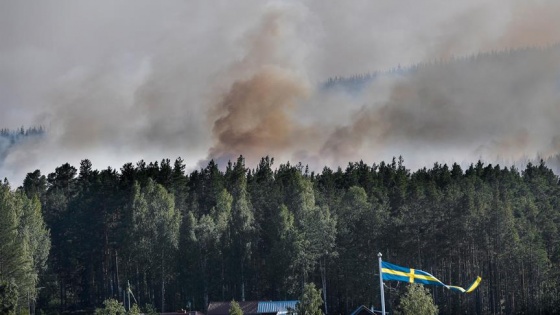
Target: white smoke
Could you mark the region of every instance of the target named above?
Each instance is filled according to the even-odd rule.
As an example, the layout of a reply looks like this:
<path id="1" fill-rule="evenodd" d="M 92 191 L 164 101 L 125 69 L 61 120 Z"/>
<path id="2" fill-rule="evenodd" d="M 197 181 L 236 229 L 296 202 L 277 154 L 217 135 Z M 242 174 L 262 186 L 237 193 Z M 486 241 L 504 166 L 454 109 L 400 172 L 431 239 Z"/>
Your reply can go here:
<path id="1" fill-rule="evenodd" d="M 48 129 L 43 141 L 27 143 L 9 151 L 0 173 L 19 185 L 26 173 L 39 168 L 46 174 L 65 162 L 77 165 L 81 159 L 89 158 L 97 169 L 142 160 L 182 157 L 192 169 L 207 158 L 223 159 L 243 153 L 251 162 L 267 154 L 286 160 L 334 166 L 361 159 L 371 162 L 402 154 L 410 167 L 443 160 L 469 160 L 478 156 L 512 158 L 526 155 L 557 153 L 557 90 L 541 87 L 549 82 L 558 59 L 526 61 L 523 67 L 514 67 L 494 91 L 474 71 L 455 77 L 447 70 L 441 73 L 423 73 L 407 78 L 387 78 L 377 81 L 359 96 L 333 91 L 325 92 L 315 88 L 328 77 L 345 76 L 429 62 L 447 62 L 455 56 L 554 44 L 560 41 L 560 5 L 553 1 L 475 1 L 403 0 L 384 2 L 364 0 L 326 4 L 321 1 L 236 1 L 206 1 L 101 1 L 89 2 L 43 1 L 38 3 L 0 2 L 0 128 L 41 125 Z M 237 105 L 225 102 L 240 88 L 253 96 Z M 234 115 L 234 109 L 245 109 L 250 118 Z M 279 96 L 276 100 L 264 99 L 257 91 Z M 489 62 L 487 75 L 503 66 Z M 230 143 L 224 135 L 237 137 Z"/>

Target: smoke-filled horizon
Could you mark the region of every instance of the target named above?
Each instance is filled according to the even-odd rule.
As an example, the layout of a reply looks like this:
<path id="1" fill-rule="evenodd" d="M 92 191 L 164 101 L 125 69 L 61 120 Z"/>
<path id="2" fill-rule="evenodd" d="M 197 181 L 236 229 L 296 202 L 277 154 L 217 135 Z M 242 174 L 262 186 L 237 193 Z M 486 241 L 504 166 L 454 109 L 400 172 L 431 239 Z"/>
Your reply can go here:
<path id="1" fill-rule="evenodd" d="M 408 168 L 417 168 L 439 162 L 509 161 L 560 154 L 560 50 L 557 45 L 560 41 L 560 4 L 554 1 L 473 1 L 403 0 L 387 2 L 355 1 L 326 5 L 320 1 L 253 1 L 233 2 L 228 1 L 194 2 L 105 1 L 87 2 L 44 1 L 32 4 L 10 1 L 0 3 L 0 128 L 14 129 L 23 126 L 45 126 L 46 135 L 11 147 L 0 162 L 0 175 L 19 185 L 26 173 L 39 169 L 46 174 L 65 162 L 77 165 L 81 159 L 89 158 L 97 168 L 119 167 L 128 162 L 182 157 L 190 170 L 204 165 L 210 158 L 222 163 L 243 154 L 252 168 L 262 156 L 271 156 L 281 162 L 301 162 L 319 170 L 324 166 L 344 166 L 351 161 L 377 162 L 402 155 Z M 421 64 L 429 65 L 401 75 L 385 75 L 369 82 L 359 91 L 348 92 L 341 88 L 321 89 L 320 84 L 333 77 L 343 77 Z M 458 57 L 472 57 L 477 60 L 451 61 Z"/>

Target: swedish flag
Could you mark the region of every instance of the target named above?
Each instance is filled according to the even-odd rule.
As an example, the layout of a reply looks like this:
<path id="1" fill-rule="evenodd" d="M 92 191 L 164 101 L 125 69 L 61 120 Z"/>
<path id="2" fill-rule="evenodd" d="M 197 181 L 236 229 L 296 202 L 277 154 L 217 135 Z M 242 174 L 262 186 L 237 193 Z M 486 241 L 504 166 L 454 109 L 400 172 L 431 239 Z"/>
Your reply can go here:
<path id="1" fill-rule="evenodd" d="M 386 262 L 382 261 L 382 276 L 383 280 L 391 280 L 407 282 L 412 283 L 419 283 L 431 285 L 437 285 L 446 287 L 446 288 L 464 293 L 469 293 L 473 291 L 477 288 L 481 281 L 481 277 L 477 277 L 477 279 L 466 289 L 457 286 L 447 285 L 443 283 L 432 275 L 424 271 L 410 268 L 403 267 Z"/>

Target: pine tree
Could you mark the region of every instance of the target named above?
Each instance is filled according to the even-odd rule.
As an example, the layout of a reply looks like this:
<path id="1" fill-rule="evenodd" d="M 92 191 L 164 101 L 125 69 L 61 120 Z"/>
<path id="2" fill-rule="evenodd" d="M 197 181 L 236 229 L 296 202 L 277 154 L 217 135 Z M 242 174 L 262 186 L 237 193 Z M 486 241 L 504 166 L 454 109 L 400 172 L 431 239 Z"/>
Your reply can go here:
<path id="1" fill-rule="evenodd" d="M 38 272 L 34 268 L 34 244 L 31 243 L 34 235 L 30 228 L 27 215 L 31 210 L 24 205 L 28 200 L 23 193 L 16 192 L 12 192 L 8 183 L 0 184 L 0 282 L 7 283 L 13 283 L 17 285 L 18 295 L 18 306 L 27 305 L 30 294 L 35 295 L 36 286 L 38 278 Z"/>
<path id="2" fill-rule="evenodd" d="M 232 300 L 230 306 L 230 308 L 228 314 L 231 315 L 243 315 L 243 312 L 239 304 L 234 300 Z"/>
<path id="3" fill-rule="evenodd" d="M 243 157 L 240 156 L 232 169 L 226 172 L 226 177 L 230 178 L 229 184 L 231 185 L 231 194 L 233 198 L 230 226 L 232 241 L 233 258 L 239 260 L 233 262 L 234 270 L 237 268 L 239 277 L 238 282 L 240 291 L 239 292 L 241 301 L 245 301 L 247 278 L 247 273 L 253 249 L 255 245 L 254 238 L 255 234 L 254 215 L 247 191 L 247 171 Z"/>
<path id="4" fill-rule="evenodd" d="M 0 281 L 0 314 L 15 315 L 18 302 L 18 291 L 17 286 L 13 280 L 9 281 Z"/>
<path id="5" fill-rule="evenodd" d="M 407 288 L 405 293 L 403 297 L 402 297 L 395 313 L 395 314 L 400 315 L 414 315 L 418 314 L 429 315 L 437 315 L 439 311 L 438 312 L 438 307 L 434 303 L 432 297 L 428 290 L 421 285 L 415 284 L 410 284 Z"/>
<path id="6" fill-rule="evenodd" d="M 146 184 L 143 188 L 136 184 L 134 191 L 132 204 L 133 214 L 133 238 L 136 242 L 136 253 L 141 257 L 146 264 L 143 272 L 147 272 L 146 267 L 159 270 L 159 274 L 161 286 L 161 292 L 160 299 L 162 312 L 164 312 L 165 306 L 165 283 L 170 272 L 169 265 L 178 246 L 179 230 L 181 220 L 181 216 L 174 206 L 174 197 L 164 187 L 150 179 L 148 179 Z M 152 277 L 156 276 L 152 273 Z"/>
<path id="7" fill-rule="evenodd" d="M 104 306 L 103 308 L 97 308 L 95 311 L 95 315 L 126 315 L 127 313 L 123 305 L 116 300 L 114 299 L 108 299 L 103 302 Z"/>
<path id="8" fill-rule="evenodd" d="M 321 290 L 316 288 L 313 283 L 308 283 L 304 285 L 303 291 L 298 303 L 296 305 L 296 310 L 298 315 L 323 315 L 323 312 L 321 310 L 321 306 L 323 302 L 321 296 Z"/>

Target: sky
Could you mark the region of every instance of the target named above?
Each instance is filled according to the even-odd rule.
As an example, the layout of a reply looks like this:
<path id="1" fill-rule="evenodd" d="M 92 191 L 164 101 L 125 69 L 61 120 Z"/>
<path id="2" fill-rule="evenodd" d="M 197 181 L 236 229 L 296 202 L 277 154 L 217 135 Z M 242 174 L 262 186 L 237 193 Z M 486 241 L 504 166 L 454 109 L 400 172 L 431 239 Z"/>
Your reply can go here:
<path id="1" fill-rule="evenodd" d="M 346 165 L 351 161 L 380 162 L 402 154 L 407 167 L 416 168 L 440 162 L 512 161 L 524 157 L 557 154 L 560 149 L 560 84 L 559 57 L 553 53 L 522 59 L 511 66 L 492 61 L 474 70 L 427 71 L 404 78 L 389 76 L 373 83 L 358 95 L 319 89 L 320 84 L 331 77 L 343 77 L 421 64 L 448 63 L 459 58 L 526 48 L 545 49 L 560 43 L 560 2 L 551 0 L 461 0 L 453 1 L 433 0 L 283 1 L 51 1 L 0 1 L 0 128 L 43 126 L 47 131 L 45 136 L 11 147 L 0 167 L 0 176 L 19 186 L 27 173 L 39 169 L 46 175 L 65 162 L 78 166 L 81 159 L 91 159 L 94 168 L 119 167 L 128 162 L 182 158 L 190 171 L 204 166 L 212 158 L 221 164 L 242 154 L 253 168 L 261 157 L 269 155 L 279 162 L 305 163 L 315 170 Z"/>

